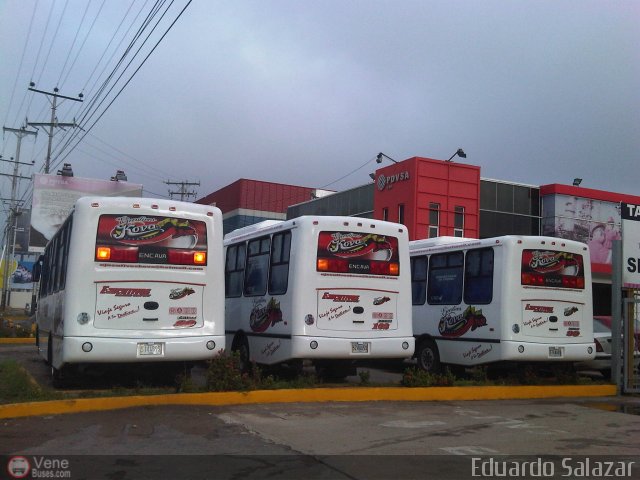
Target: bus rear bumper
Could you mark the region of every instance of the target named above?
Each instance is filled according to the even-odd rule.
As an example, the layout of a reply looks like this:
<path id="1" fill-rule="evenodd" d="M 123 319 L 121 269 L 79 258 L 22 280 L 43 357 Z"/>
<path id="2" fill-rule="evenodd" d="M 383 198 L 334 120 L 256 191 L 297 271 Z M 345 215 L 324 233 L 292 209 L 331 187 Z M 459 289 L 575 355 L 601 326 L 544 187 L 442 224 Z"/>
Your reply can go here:
<path id="1" fill-rule="evenodd" d="M 202 336 L 155 338 L 115 338 L 93 337 L 64 337 L 62 364 L 90 363 L 116 363 L 161 362 L 201 361 L 210 359 L 220 354 L 225 348 L 225 335 L 218 336 Z"/>
<path id="2" fill-rule="evenodd" d="M 330 359 L 350 359 L 354 360 L 376 358 L 410 358 L 414 355 L 415 341 L 414 336 L 406 337 L 378 338 L 364 338 L 360 339 L 310 336 L 292 336 L 292 358 L 315 359 L 319 358 Z"/>
<path id="3" fill-rule="evenodd" d="M 567 362 L 591 360 L 595 357 L 595 343 L 570 343 L 572 344 L 560 343 L 556 344 L 510 341 L 500 341 L 501 353 L 501 360 L 510 361 L 524 361 Z"/>

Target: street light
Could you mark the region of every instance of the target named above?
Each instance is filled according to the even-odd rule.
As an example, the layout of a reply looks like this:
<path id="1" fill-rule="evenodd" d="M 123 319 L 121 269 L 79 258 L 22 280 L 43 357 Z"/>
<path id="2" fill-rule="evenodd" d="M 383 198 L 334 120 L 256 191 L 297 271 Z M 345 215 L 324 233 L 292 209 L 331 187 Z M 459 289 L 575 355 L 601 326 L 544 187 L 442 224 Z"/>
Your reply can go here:
<path id="1" fill-rule="evenodd" d="M 395 163 L 399 163 L 398 162 L 385 154 L 381 152 L 379 152 L 376 158 L 376 162 L 378 163 L 382 163 L 382 157 L 384 157 L 391 161 Z"/>
<path id="2" fill-rule="evenodd" d="M 574 178 L 573 182 L 573 186 L 580 186 L 580 185 L 582 181 L 582 179 L 580 178 Z"/>
<path id="3" fill-rule="evenodd" d="M 70 163 L 65 163 L 64 162 L 62 170 L 58 170 L 57 175 L 68 177 L 72 177 L 74 176 L 72 168 Z"/>
<path id="4" fill-rule="evenodd" d="M 461 158 L 466 158 L 466 153 L 460 148 L 446 161 L 450 162 L 456 155 L 460 157 Z"/>
<path id="5" fill-rule="evenodd" d="M 124 171 L 122 170 L 117 170 L 116 175 L 111 177 L 111 181 L 127 181 L 127 177 Z"/>

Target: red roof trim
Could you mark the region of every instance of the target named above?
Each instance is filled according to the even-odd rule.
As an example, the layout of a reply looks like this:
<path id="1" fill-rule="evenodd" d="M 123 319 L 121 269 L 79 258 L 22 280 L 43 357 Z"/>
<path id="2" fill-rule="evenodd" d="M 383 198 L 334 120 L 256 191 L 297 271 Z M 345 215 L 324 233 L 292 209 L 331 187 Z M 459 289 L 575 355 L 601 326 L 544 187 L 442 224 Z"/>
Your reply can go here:
<path id="1" fill-rule="evenodd" d="M 631 195 L 587 188 L 558 184 L 540 185 L 540 194 L 543 196 L 557 194 L 573 196 L 617 203 L 618 202 L 623 202 L 636 204 L 640 203 L 640 196 Z"/>

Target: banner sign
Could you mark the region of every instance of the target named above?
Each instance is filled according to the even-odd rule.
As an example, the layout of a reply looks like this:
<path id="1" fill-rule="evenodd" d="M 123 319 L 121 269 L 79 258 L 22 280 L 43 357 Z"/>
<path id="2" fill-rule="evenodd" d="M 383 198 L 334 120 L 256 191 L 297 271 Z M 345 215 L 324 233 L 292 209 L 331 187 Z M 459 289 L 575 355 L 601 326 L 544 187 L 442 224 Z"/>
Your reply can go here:
<path id="1" fill-rule="evenodd" d="M 621 206 L 622 230 L 622 257 L 623 261 L 622 270 L 622 286 L 628 288 L 640 288 L 640 205 L 631 204 L 622 202 Z"/>
<path id="2" fill-rule="evenodd" d="M 29 252 L 43 252 L 47 242 L 52 237 L 68 216 L 76 200 L 84 196 L 111 196 L 142 197 L 142 185 L 127 182 L 93 179 L 47 174 L 34 174 L 34 184 L 29 241 Z"/>

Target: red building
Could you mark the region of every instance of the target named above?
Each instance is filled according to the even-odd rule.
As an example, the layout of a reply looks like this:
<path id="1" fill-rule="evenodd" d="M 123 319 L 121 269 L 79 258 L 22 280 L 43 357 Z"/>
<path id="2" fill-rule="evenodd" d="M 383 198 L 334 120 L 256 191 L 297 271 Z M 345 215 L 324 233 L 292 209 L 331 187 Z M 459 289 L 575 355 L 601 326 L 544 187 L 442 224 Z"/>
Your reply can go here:
<path id="1" fill-rule="evenodd" d="M 225 234 L 233 230 L 269 219 L 282 220 L 286 218 L 287 208 L 291 205 L 313 199 L 317 189 L 248 179 L 240 179 L 196 201 L 195 203 L 217 206 L 223 212 L 224 230 Z"/>
<path id="2" fill-rule="evenodd" d="M 408 228 L 410 240 L 440 236 L 479 237 L 480 179 L 480 167 L 471 165 L 418 157 L 413 157 L 406 160 L 378 169 L 375 175 L 374 208 L 373 217 L 405 224 Z"/>

